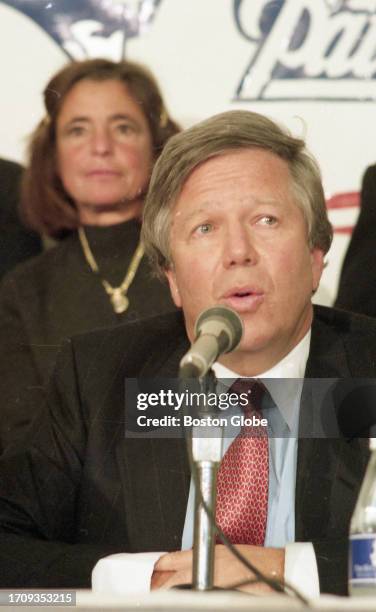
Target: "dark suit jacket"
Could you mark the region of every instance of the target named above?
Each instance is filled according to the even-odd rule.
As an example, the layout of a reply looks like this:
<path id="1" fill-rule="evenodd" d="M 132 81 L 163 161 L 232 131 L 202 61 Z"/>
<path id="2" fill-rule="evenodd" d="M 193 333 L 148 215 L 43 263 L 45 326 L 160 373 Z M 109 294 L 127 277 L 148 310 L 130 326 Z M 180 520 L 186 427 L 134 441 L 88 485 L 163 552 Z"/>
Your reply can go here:
<path id="1" fill-rule="evenodd" d="M 124 377 L 170 377 L 176 375 L 179 360 L 188 347 L 181 314 L 174 313 L 153 319 L 78 337 L 67 344 L 62 352 L 51 384 L 47 412 L 34 422 L 27 442 L 9 448 L 0 461 L 0 587 L 86 587 L 90 585 L 91 570 L 100 556 L 119 551 L 144 551 L 180 549 L 190 478 L 183 440 L 172 439 L 125 439 Z M 367 459 L 364 441 L 356 440 L 350 443 L 342 439 L 304 439 L 299 441 L 296 493 L 296 540 L 313 541 L 317 554 L 322 591 L 345 593 L 346 588 L 347 537 L 350 519 Z M 376 323 L 328 309 L 318 308 L 313 325 L 311 346 L 306 375 L 314 377 L 373 376 L 376 362 Z"/>
<path id="2" fill-rule="evenodd" d="M 340 308 L 374 317 L 376 317 L 376 275 L 374 263 L 374 256 L 376 244 L 376 164 L 367 168 L 362 181 L 361 200 L 361 206 L 360 213 L 347 250 L 342 267 L 335 306 Z"/>
<path id="3" fill-rule="evenodd" d="M 42 248 L 41 240 L 38 234 L 27 229 L 21 222 L 18 209 L 20 184 L 22 173 L 22 166 L 14 162 L 0 158 L 0 278 L 8 271 L 20 262 L 41 252 Z"/>

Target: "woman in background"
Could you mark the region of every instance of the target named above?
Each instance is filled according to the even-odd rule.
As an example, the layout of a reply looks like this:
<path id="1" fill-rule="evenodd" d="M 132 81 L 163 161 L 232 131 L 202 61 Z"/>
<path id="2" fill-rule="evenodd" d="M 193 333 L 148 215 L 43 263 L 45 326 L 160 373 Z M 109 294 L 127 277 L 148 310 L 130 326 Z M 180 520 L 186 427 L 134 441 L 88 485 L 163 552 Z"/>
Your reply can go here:
<path id="1" fill-rule="evenodd" d="M 58 245 L 41 255 L 19 266 L 5 277 L 0 288 L 0 449 L 19 436 L 43 400 L 43 390 L 63 339 L 78 333 L 167 312 L 173 308 L 167 287 L 152 277 L 140 241 L 140 218 L 144 199 L 153 165 L 168 138 L 178 131 L 178 126 L 168 115 L 155 80 L 145 68 L 130 62 L 115 63 L 100 59 L 72 63 L 57 73 L 48 84 L 44 92 L 46 115 L 33 134 L 30 149 L 30 163 L 25 175 L 23 187 L 23 211 L 32 228 L 54 238 L 63 238 Z"/>

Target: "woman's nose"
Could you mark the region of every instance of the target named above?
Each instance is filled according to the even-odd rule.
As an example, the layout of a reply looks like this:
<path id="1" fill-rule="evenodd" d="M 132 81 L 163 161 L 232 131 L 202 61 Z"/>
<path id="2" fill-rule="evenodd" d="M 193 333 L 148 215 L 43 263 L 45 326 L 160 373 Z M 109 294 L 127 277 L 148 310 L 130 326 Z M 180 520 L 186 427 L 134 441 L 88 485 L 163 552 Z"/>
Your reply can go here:
<path id="1" fill-rule="evenodd" d="M 112 148 L 112 141 L 110 133 L 104 129 L 98 129 L 93 132 L 91 142 L 91 147 L 94 154 L 103 156 L 111 152 Z"/>

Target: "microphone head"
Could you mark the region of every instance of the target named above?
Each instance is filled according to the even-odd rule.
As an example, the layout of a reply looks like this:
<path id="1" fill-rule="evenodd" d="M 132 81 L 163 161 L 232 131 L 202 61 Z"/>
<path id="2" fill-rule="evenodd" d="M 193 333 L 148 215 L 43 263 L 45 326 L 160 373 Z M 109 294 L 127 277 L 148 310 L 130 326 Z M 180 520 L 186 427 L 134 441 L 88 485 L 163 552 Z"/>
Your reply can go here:
<path id="1" fill-rule="evenodd" d="M 196 321 L 195 328 L 195 332 L 196 338 L 205 332 L 205 330 L 209 324 L 211 328 L 214 322 L 218 326 L 222 333 L 221 334 L 221 338 L 224 343 L 221 352 L 225 353 L 230 352 L 236 348 L 240 342 L 244 331 L 243 322 L 237 313 L 231 308 L 219 305 L 207 309 L 200 313 Z M 210 334 L 209 328 L 207 330 Z"/>

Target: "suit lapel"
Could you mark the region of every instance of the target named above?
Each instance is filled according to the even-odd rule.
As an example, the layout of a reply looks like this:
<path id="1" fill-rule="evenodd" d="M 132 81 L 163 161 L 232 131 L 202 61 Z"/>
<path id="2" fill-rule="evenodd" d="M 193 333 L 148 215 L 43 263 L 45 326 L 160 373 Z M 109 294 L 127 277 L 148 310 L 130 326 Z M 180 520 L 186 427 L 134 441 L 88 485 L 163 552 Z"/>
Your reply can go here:
<path id="1" fill-rule="evenodd" d="M 341 335 L 340 336 L 331 323 L 321 319 L 315 315 L 312 326 L 310 351 L 305 374 L 305 378 L 342 378 L 351 376 L 348 363 L 348 353 Z"/>
<path id="2" fill-rule="evenodd" d="M 148 357 L 139 375 L 140 378 L 176 378 L 178 375 L 179 363 L 183 356 L 190 346 L 188 341 L 185 336 L 178 339 L 174 338 L 174 345 L 167 346 L 159 355 L 151 354 Z"/>
<path id="3" fill-rule="evenodd" d="M 184 439 L 162 439 L 140 438 L 134 439 L 128 438 L 119 442 L 117 449 L 117 458 L 122 480 L 129 551 L 180 550 L 189 490 L 190 474 Z M 188 342 L 183 334 L 177 339 L 176 334 L 172 334 L 172 343 L 161 348 L 157 355 L 150 354 L 140 373 L 139 378 L 171 378 L 177 376 L 179 361 L 188 348 Z"/>

